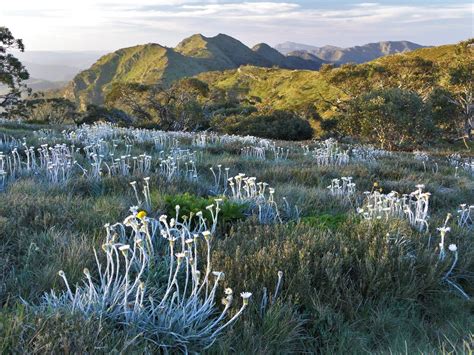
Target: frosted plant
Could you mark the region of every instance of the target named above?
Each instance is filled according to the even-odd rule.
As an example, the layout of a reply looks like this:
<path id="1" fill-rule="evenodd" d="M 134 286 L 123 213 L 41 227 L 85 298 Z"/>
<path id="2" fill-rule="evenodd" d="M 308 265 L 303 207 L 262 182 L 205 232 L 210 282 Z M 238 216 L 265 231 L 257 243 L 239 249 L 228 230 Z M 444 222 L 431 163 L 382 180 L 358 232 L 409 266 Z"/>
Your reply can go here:
<path id="1" fill-rule="evenodd" d="M 273 156 L 273 159 L 277 161 L 283 160 L 287 160 L 289 156 L 290 149 L 289 148 L 285 148 L 273 146 L 270 149 L 271 152 Z"/>
<path id="2" fill-rule="evenodd" d="M 268 304 L 274 304 L 276 301 L 279 295 L 279 293 L 281 289 L 283 277 L 283 271 L 278 271 L 277 275 L 278 277 L 277 281 L 273 295 L 268 295 L 268 292 L 266 287 L 263 288 L 263 294 L 261 299 L 260 304 L 259 312 L 261 317 L 263 318 L 267 310 Z"/>
<path id="3" fill-rule="evenodd" d="M 266 159 L 266 154 L 265 149 L 261 147 L 252 146 L 249 146 L 241 148 L 241 156 L 242 156 L 246 158 L 251 158 L 255 159 L 264 160 Z"/>
<path id="4" fill-rule="evenodd" d="M 171 150 L 170 154 L 165 158 L 162 159 L 160 163 L 160 168 L 159 173 L 163 176 L 169 181 L 173 180 L 180 177 L 183 177 L 189 180 L 197 180 L 198 176 L 196 165 L 197 156 L 195 151 L 194 153 L 188 149 L 182 149 L 176 148 Z"/>
<path id="5" fill-rule="evenodd" d="M 415 150 L 417 151 L 413 151 L 414 159 L 420 161 L 425 161 L 423 162 L 429 161 L 430 157 L 429 156 L 426 152 L 419 151 Z"/>
<path id="6" fill-rule="evenodd" d="M 390 218 L 406 218 L 413 227 L 420 231 L 427 231 L 429 226 L 428 223 L 428 210 L 430 193 L 423 191 L 424 185 L 416 185 L 417 189 L 409 195 L 405 194 L 400 197 L 399 193 L 395 191 L 385 194 L 378 192 L 380 191 L 365 192 L 366 198 L 363 208 L 358 208 L 357 210 L 366 220 L 380 219 L 384 218 L 386 221 Z"/>
<path id="7" fill-rule="evenodd" d="M 0 191 L 4 189 L 5 187 L 7 175 L 6 166 L 6 156 L 2 153 L 4 152 L 0 152 Z"/>
<path id="8" fill-rule="evenodd" d="M 449 244 L 448 249 L 454 256 L 452 265 L 443 278 L 444 281 L 446 282 L 462 295 L 465 299 L 469 300 L 470 298 L 468 294 L 462 289 L 462 287 L 449 278 L 450 277 L 454 269 L 457 264 L 459 256 L 458 255 L 458 247 L 454 244 Z"/>
<path id="9" fill-rule="evenodd" d="M 39 311 L 46 312 L 52 309 L 59 309 L 73 313 L 80 313 L 87 317 L 98 317 L 122 324 L 131 332 L 139 333 L 165 350 L 171 348 L 177 348 L 185 352 L 202 350 L 210 346 L 227 326 L 235 322 L 248 305 L 252 293 L 246 292 L 241 293 L 243 303 L 233 315 L 229 316 L 234 300 L 234 291 L 229 288 L 225 289 L 222 309 L 218 311 L 216 295 L 224 277 L 224 272 L 213 271 L 211 261 L 211 246 L 212 230 L 201 230 L 203 221 L 179 223 L 179 206 L 177 206 L 175 219 L 162 216 L 157 220 L 147 217 L 145 212 L 132 208 L 132 213 L 123 222 L 105 226 L 107 232 L 105 242 L 102 247 L 104 257 L 99 258 L 96 253 L 97 278 L 89 270 L 84 269 L 85 278 L 83 284 L 72 287 L 63 271 L 59 271 L 59 275 L 64 281 L 66 290 L 58 295 L 54 291 L 44 296 L 40 305 L 36 307 Z M 163 278 L 163 285 L 148 281 L 148 278 L 160 264 L 168 269 Z M 198 244 L 204 244 L 205 256 L 200 254 Z M 189 229 L 192 224 L 198 226 L 197 229 Z M 162 255 L 165 246 L 169 252 Z M 218 207 L 213 217 L 217 219 Z"/>
<path id="10" fill-rule="evenodd" d="M 301 146 L 303 153 L 303 155 L 306 156 L 310 155 L 311 152 L 309 146 L 307 145 L 303 145 Z"/>
<path id="11" fill-rule="evenodd" d="M 214 178 L 214 185 L 210 191 L 215 194 L 219 194 L 227 197 L 232 201 L 239 204 L 245 205 L 248 214 L 252 214 L 257 216 L 260 223 L 264 224 L 277 223 L 281 223 L 285 220 L 295 219 L 298 220 L 300 216 L 300 212 L 297 206 L 291 206 L 285 197 L 282 198 L 283 202 L 282 206 L 279 206 L 275 199 L 275 189 L 269 187 L 268 183 L 262 182 L 257 182 L 256 177 L 247 177 L 246 174 L 240 173 L 233 177 L 229 177 L 229 168 L 222 169 L 222 165 L 218 165 L 216 169 L 212 167 L 210 169 Z"/>
<path id="12" fill-rule="evenodd" d="M 362 162 L 375 162 L 379 158 L 392 156 L 391 152 L 381 149 L 376 148 L 370 145 L 356 145 L 350 149 L 350 154 L 351 160 Z"/>
<path id="13" fill-rule="evenodd" d="M 446 222 L 445 225 L 442 227 L 437 228 L 437 229 L 440 233 L 439 253 L 439 257 L 441 261 L 442 260 L 446 257 L 445 244 L 446 234 L 451 231 L 451 228 L 446 226 Z"/>
<path id="14" fill-rule="evenodd" d="M 465 171 L 470 174 L 474 176 L 474 158 L 462 158 L 460 154 L 456 153 L 457 154 L 453 154 L 448 157 L 448 161 L 455 169 L 455 177 L 459 177 L 458 176 L 459 171 Z"/>
<path id="15" fill-rule="evenodd" d="M 324 166 L 333 165 L 337 166 L 344 165 L 349 163 L 349 156 L 348 151 L 342 150 L 339 146 L 337 141 L 333 139 L 328 139 L 318 144 L 320 145 L 312 151 L 312 155 L 316 162 L 320 166 Z"/>
<path id="16" fill-rule="evenodd" d="M 250 210 L 258 215 L 258 219 L 260 223 L 265 224 L 273 223 L 282 221 L 278 206 L 274 198 L 275 189 L 271 188 L 267 188 L 268 184 L 263 182 L 257 182 L 255 177 L 247 177 L 242 173 L 228 179 L 230 190 L 228 195 L 231 200 L 237 202 L 248 205 Z"/>
<path id="17" fill-rule="evenodd" d="M 329 190 L 332 196 L 343 198 L 348 198 L 354 195 L 356 191 L 356 186 L 354 182 L 352 182 L 352 177 L 341 177 L 340 179 L 336 178 L 331 180 L 331 184 L 327 187 Z"/>
<path id="18" fill-rule="evenodd" d="M 471 228 L 474 224 L 474 205 L 461 204 L 459 210 L 457 210 L 458 216 L 458 226 L 462 228 Z"/>
<path id="19" fill-rule="evenodd" d="M 417 185 L 417 189 L 408 196 L 404 196 L 403 201 L 404 212 L 408 217 L 410 224 L 415 227 L 420 231 L 427 230 L 429 226 L 427 222 L 428 218 L 429 198 L 431 194 L 428 192 L 422 192 L 425 186 L 421 184 Z"/>
<path id="20" fill-rule="evenodd" d="M 226 194 L 228 186 L 229 176 L 229 168 L 224 168 L 224 170 L 222 169 L 222 165 L 221 164 L 217 165 L 217 173 L 213 167 L 209 168 L 213 176 L 214 180 L 214 185 L 211 190 L 211 192 L 217 195 L 218 194 Z"/>
<path id="21" fill-rule="evenodd" d="M 135 143 L 152 143 L 157 151 L 167 148 L 177 147 L 182 143 L 190 144 L 202 148 L 212 145 L 223 145 L 238 144 L 253 145 L 268 148 L 273 144 L 270 140 L 249 136 L 223 135 L 207 132 L 194 133 L 178 131 L 179 132 L 153 130 L 119 127 L 110 123 L 98 123 L 91 125 L 83 125 L 74 130 L 63 131 L 63 137 L 74 142 L 81 142 L 87 144 L 93 144 L 101 140 L 109 141 L 118 139 L 127 141 L 127 143 L 131 145 Z M 52 135 L 42 132 L 43 135 L 46 140 Z"/>
<path id="22" fill-rule="evenodd" d="M 7 136 L 6 134 L 2 134 L 0 137 L 0 150 L 9 151 L 10 151 L 15 148 L 20 148 L 24 143 L 25 145 L 24 141 L 15 138 L 11 136 Z"/>

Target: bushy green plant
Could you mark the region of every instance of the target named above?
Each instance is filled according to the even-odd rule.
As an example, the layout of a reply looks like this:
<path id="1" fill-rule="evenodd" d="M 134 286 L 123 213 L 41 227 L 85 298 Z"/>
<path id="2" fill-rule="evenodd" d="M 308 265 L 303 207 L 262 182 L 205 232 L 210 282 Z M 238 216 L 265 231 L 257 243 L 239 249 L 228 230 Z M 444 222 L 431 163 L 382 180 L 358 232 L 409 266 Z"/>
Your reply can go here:
<path id="1" fill-rule="evenodd" d="M 195 216 L 197 212 L 202 211 L 204 217 L 208 220 L 212 220 L 211 212 L 205 207 L 215 204 L 215 197 L 203 197 L 184 192 L 184 194 L 168 195 L 163 198 L 166 204 L 166 212 L 168 216 L 173 217 L 175 214 L 175 206 L 180 205 L 180 216 L 189 216 L 191 213 Z M 246 204 L 240 204 L 230 201 L 224 197 L 223 200 L 220 204 L 219 221 L 222 223 L 226 223 L 236 221 L 244 218 L 244 212 L 246 208 Z"/>
<path id="2" fill-rule="evenodd" d="M 299 117 L 295 114 L 289 111 L 275 110 L 276 111 L 265 113 L 256 113 L 248 116 L 240 115 L 232 115 L 225 117 L 217 116 L 212 120 L 211 125 L 214 129 L 228 134 L 249 135 L 265 138 L 288 140 L 301 140 L 310 139 L 313 134 L 313 129 L 308 121 Z"/>
<path id="3" fill-rule="evenodd" d="M 340 227 L 347 221 L 348 217 L 346 214 L 322 214 L 320 215 L 301 217 L 301 223 L 309 225 L 313 227 L 326 228 L 334 230 L 338 229 Z"/>
<path id="4" fill-rule="evenodd" d="M 414 146 L 425 141 L 433 131 L 433 125 L 428 108 L 423 102 L 421 97 L 414 92 L 393 88 L 370 91 L 359 96 L 350 102 L 340 122 L 341 129 L 347 134 L 377 144 L 382 148 L 391 149 L 395 147 Z"/>

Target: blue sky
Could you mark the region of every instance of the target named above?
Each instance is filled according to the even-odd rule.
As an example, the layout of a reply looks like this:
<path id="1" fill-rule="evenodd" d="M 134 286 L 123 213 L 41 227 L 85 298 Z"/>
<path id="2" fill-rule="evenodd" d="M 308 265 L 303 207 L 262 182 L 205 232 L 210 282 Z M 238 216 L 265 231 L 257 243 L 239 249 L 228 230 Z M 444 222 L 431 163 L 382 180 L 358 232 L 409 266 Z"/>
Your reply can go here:
<path id="1" fill-rule="evenodd" d="M 330 44 L 344 47 L 385 40 L 408 40 L 427 45 L 453 43 L 473 36 L 473 3 L 469 1 L 413 0 L 368 2 L 362 1 L 282 0 L 245 0 L 83 0 L 79 1 L 63 0 L 16 0 L 2 4 L 0 11 L 0 24 L 9 27 L 16 36 L 22 38 L 29 50 L 111 50 L 142 43 L 154 42 L 173 47 L 182 39 L 195 33 L 202 33 L 208 36 L 224 33 L 236 37 L 249 46 L 263 41 L 273 45 L 286 41 L 292 41 L 320 46 Z"/>

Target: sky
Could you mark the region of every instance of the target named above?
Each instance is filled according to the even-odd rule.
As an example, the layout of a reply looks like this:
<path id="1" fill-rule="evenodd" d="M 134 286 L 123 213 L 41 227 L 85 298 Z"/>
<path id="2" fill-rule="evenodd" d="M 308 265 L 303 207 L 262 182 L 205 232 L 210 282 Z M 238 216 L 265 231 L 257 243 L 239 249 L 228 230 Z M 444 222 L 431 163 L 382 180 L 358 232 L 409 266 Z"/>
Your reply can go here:
<path id="1" fill-rule="evenodd" d="M 271 45 L 289 41 L 319 46 L 330 44 L 345 47 L 386 40 L 407 40 L 426 45 L 436 45 L 457 42 L 474 36 L 473 1 L 425 0 L 368 2 L 345 0 L 341 1 L 319 0 L 168 0 L 2 0 L 0 7 L 0 26 L 7 26 L 15 37 L 23 39 L 27 50 L 113 50 L 133 45 L 153 42 L 172 47 L 188 36 L 198 33 L 208 36 L 224 33 L 234 37 L 249 45 L 265 42 Z"/>

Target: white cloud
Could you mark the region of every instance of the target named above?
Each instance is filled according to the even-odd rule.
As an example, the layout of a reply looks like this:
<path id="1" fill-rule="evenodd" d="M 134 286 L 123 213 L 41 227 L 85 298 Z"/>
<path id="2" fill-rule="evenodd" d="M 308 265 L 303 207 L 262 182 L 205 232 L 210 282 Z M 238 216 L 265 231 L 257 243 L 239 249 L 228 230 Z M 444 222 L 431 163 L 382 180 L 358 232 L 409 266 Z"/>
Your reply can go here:
<path id="1" fill-rule="evenodd" d="M 213 34 L 221 32 L 237 36 L 246 42 L 267 41 L 274 43 L 284 40 L 306 41 L 315 44 L 323 38 L 328 43 L 339 44 L 364 38 L 375 41 L 382 36 L 389 40 L 394 34 L 409 39 L 433 37 L 431 43 L 452 33 L 456 37 L 469 35 L 472 16 L 472 3 L 463 3 L 426 6 L 416 5 L 395 6 L 372 2 L 363 2 L 341 8 L 310 8 L 300 5 L 298 0 L 290 0 L 286 2 L 266 1 L 247 1 L 187 0 L 83 0 L 79 2 L 66 0 L 16 0 L 1 5 L 0 22 L 11 28 L 15 35 L 24 39 L 31 48 L 108 49 L 144 42 L 158 42 L 171 46 L 189 34 L 201 32 Z M 437 28 L 435 33 L 418 33 L 424 28 Z"/>

